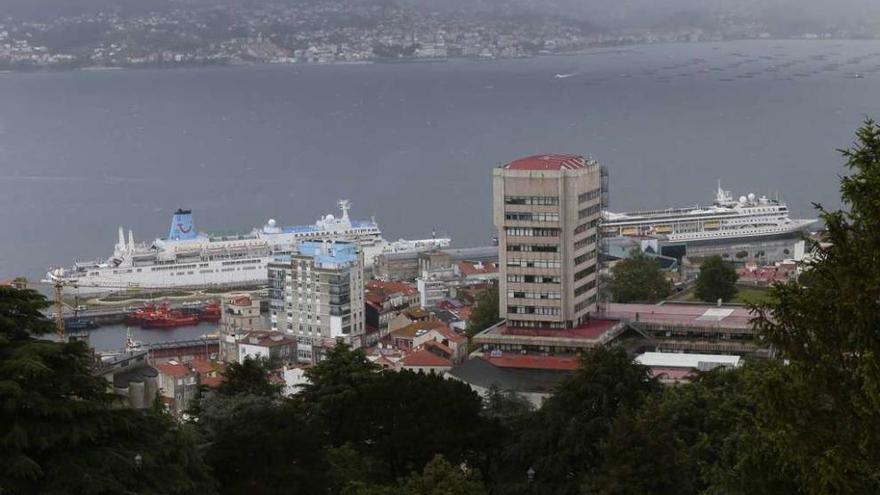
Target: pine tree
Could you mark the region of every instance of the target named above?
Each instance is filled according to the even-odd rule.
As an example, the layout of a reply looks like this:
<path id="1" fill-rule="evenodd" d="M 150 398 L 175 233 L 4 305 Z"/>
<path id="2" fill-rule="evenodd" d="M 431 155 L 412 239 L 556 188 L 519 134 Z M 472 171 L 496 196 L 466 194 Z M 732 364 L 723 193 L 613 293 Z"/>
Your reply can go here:
<path id="1" fill-rule="evenodd" d="M 757 308 L 756 325 L 761 334 L 790 363 L 784 370 L 766 377 L 766 430 L 771 431 L 798 467 L 807 493 L 880 493 L 880 255 L 880 126 L 869 119 L 857 133 L 857 141 L 850 149 L 841 150 L 851 174 L 841 179 L 841 196 L 845 210 L 828 211 L 817 205 L 827 229 L 827 235 L 822 244 L 810 242 L 814 258 L 806 264 L 808 282 L 775 285 L 771 302 Z"/>
<path id="2" fill-rule="evenodd" d="M 186 428 L 176 428 L 169 417 L 160 412 L 124 410 L 114 407 L 115 398 L 107 389 L 107 381 L 92 374 L 93 358 L 84 343 L 59 343 L 38 338 L 53 331 L 53 324 L 39 312 L 50 305 L 43 296 L 35 291 L 0 287 L 0 439 L 0 491 L 4 494 L 90 493 L 94 494 L 129 493 L 160 494 L 213 493 L 213 483 Z"/>

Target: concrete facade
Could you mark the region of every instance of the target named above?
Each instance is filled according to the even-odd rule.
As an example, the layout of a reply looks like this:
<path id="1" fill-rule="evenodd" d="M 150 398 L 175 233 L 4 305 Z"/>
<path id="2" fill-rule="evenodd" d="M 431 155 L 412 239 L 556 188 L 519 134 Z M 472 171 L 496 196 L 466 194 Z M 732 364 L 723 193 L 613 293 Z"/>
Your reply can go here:
<path id="1" fill-rule="evenodd" d="M 493 202 L 494 224 L 498 230 L 500 314 L 509 327 L 557 329 L 575 328 L 589 321 L 589 313 L 595 311 L 597 298 L 597 228 L 601 212 L 602 183 L 600 166 L 596 162 L 572 155 L 542 155 L 517 160 L 493 170 Z"/>
<path id="2" fill-rule="evenodd" d="M 219 353 L 219 359 L 224 362 L 235 362 L 239 361 L 238 341 L 250 332 L 266 330 L 265 322 L 260 313 L 260 300 L 246 294 L 231 294 L 223 298 L 221 309 L 221 319 L 219 327 L 220 342 Z"/>
<path id="3" fill-rule="evenodd" d="M 364 265 L 363 254 L 355 244 L 341 241 L 323 242 L 306 241 L 301 243 L 297 252 L 289 256 L 281 256 L 269 264 L 269 283 L 271 322 L 272 329 L 294 336 L 297 341 L 297 362 L 314 364 L 321 360 L 326 349 L 341 341 L 357 348 L 362 346 L 365 332 L 364 301 Z"/>

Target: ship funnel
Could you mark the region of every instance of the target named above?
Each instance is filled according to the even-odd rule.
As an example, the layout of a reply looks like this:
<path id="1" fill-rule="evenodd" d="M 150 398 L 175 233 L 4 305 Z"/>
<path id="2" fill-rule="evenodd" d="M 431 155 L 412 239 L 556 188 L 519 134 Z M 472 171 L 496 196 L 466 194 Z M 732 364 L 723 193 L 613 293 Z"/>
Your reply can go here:
<path id="1" fill-rule="evenodd" d="M 197 238 L 197 233 L 194 228 L 191 210 L 178 209 L 173 216 L 168 237 L 169 240 L 187 240 Z"/>
<path id="2" fill-rule="evenodd" d="M 134 242 L 133 231 L 129 229 L 128 236 L 128 247 L 129 253 L 133 252 L 135 246 Z"/>
<path id="3" fill-rule="evenodd" d="M 120 251 L 124 250 L 126 245 L 125 241 L 124 230 L 122 226 L 118 226 L 118 235 L 117 250 Z"/>

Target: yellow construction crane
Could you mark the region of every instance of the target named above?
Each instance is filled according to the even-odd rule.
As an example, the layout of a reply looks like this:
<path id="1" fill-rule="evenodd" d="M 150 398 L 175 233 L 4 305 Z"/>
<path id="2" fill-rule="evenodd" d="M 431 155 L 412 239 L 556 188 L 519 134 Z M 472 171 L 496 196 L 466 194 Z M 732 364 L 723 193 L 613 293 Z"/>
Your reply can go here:
<path id="1" fill-rule="evenodd" d="M 59 339 L 63 341 L 65 337 L 65 327 L 63 311 L 65 305 L 63 301 L 63 291 L 66 286 L 72 288 L 85 287 L 102 289 L 123 290 L 157 290 L 180 289 L 187 289 L 187 287 L 173 286 L 154 286 L 95 284 L 81 285 L 64 278 L 64 270 L 59 268 L 49 273 L 49 278 L 41 281 L 44 284 L 52 285 L 53 290 L 54 300 L 56 333 Z"/>

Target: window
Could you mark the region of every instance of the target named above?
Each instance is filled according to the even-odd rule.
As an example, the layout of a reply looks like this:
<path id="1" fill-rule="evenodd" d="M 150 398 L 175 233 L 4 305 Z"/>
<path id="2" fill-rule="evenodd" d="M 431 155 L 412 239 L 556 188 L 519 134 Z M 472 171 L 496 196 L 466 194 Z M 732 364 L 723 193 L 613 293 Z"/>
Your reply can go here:
<path id="1" fill-rule="evenodd" d="M 574 292 L 575 298 L 581 295 L 594 288 L 596 284 L 594 279 L 576 288 Z"/>
<path id="2" fill-rule="evenodd" d="M 530 314 L 548 316 L 555 316 L 561 314 L 560 308 L 556 307 L 528 306 L 508 306 L 508 313 L 513 314 Z"/>
<path id="3" fill-rule="evenodd" d="M 560 260 L 534 260 L 512 259 L 508 259 L 507 264 L 508 267 L 537 268 L 560 268 L 561 264 Z"/>
<path id="4" fill-rule="evenodd" d="M 591 221 L 583 224 L 582 224 L 575 228 L 574 233 L 576 235 L 586 231 L 587 230 L 596 227 L 598 224 L 598 219 L 595 219 Z"/>
<path id="5" fill-rule="evenodd" d="M 556 300 L 561 299 L 561 294 L 558 292 L 543 292 L 521 291 L 508 291 L 508 299 L 529 299 L 552 300 Z"/>
<path id="6" fill-rule="evenodd" d="M 552 244 L 507 244 L 507 251 L 518 252 L 559 252 L 559 246 Z"/>
<path id="7" fill-rule="evenodd" d="M 534 275 L 530 275 L 508 274 L 507 279 L 508 282 L 517 283 L 527 283 L 550 284 L 559 284 L 561 280 L 559 276 Z"/>
<path id="8" fill-rule="evenodd" d="M 574 261 L 576 266 L 596 257 L 596 251 L 594 250 L 581 255 L 576 257 L 575 256 Z"/>
<path id="9" fill-rule="evenodd" d="M 602 207 L 598 204 L 579 210 L 578 214 L 578 218 L 581 219 L 596 215 L 597 215 Z"/>
<path id="10" fill-rule="evenodd" d="M 601 189 L 596 189 L 580 194 L 578 197 L 578 202 L 581 203 L 598 198 L 600 197 L 601 193 Z"/>
<path id="11" fill-rule="evenodd" d="M 505 196 L 505 204 L 516 205 L 528 205 L 551 206 L 559 205 L 559 198 L 554 196 Z"/>
<path id="12" fill-rule="evenodd" d="M 506 235 L 510 236 L 533 237 L 556 237 L 560 235 L 560 229 L 556 228 L 530 228 L 510 227 L 506 227 L 505 230 Z"/>
<path id="13" fill-rule="evenodd" d="M 559 221 L 559 213 L 542 213 L 520 212 L 509 212 L 505 214 L 505 219 L 511 221 L 525 221 L 548 222 L 555 222 Z"/>

